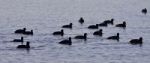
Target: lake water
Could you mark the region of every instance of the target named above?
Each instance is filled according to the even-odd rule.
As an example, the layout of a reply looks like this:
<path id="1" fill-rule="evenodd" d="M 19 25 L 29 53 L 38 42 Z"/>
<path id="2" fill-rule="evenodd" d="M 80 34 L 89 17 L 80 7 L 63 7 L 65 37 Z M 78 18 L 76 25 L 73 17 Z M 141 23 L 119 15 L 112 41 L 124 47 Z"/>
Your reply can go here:
<path id="1" fill-rule="evenodd" d="M 149 63 L 150 61 L 150 38 L 149 40 L 150 34 L 150 15 L 149 11 L 150 7 L 150 0 L 0 0 L 0 63 Z M 87 29 L 88 26 L 94 24 L 100 23 L 104 21 L 105 20 L 110 19 L 114 17 L 114 24 L 122 23 L 123 21 L 127 21 L 127 25 L 126 29 L 116 28 L 115 25 L 110 25 L 107 27 L 101 27 L 98 29 L 103 29 L 104 33 L 103 37 L 93 36 L 92 33 L 97 30 L 93 30 Z M 88 37 L 87 41 L 81 40 L 72 39 L 73 44 L 70 46 L 58 44 L 61 40 L 68 39 L 68 37 L 72 37 L 72 38 L 77 35 L 81 35 L 85 33 L 88 33 Z M 20 38 L 22 35 L 26 41 L 31 41 L 31 48 L 28 52 L 26 49 L 19 49 L 15 48 L 21 43 L 18 43 L 10 42 L 14 39 Z M 59 36 L 54 36 L 51 34 L 55 31 L 58 31 L 62 29 L 61 26 L 69 23 L 73 23 L 73 28 L 72 30 L 68 29 L 64 29 L 65 34 L 63 37 Z M 34 35 L 32 36 L 16 34 L 14 34 L 14 30 L 22 28 L 25 27 L 29 30 L 33 29 L 34 33 Z M 128 43 L 131 39 L 135 39 L 141 37 L 143 37 L 143 46 L 139 48 L 139 45 L 132 45 Z M 118 42 L 114 40 L 107 40 L 106 38 L 109 36 L 115 35 L 118 31 L 120 34 L 120 41 Z M 142 14 L 140 10 L 147 7 L 148 11 L 147 15 Z M 82 26 L 78 21 L 81 16 L 85 19 L 85 22 Z"/>

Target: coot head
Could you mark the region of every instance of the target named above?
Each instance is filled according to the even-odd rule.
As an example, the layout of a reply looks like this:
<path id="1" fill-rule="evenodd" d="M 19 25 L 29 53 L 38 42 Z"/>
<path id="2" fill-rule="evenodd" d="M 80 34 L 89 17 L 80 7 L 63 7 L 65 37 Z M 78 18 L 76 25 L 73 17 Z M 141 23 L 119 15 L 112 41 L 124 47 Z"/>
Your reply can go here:
<path id="1" fill-rule="evenodd" d="M 71 29 L 73 24 L 71 23 L 70 23 L 70 24 Z"/>
<path id="2" fill-rule="evenodd" d="M 126 25 L 126 22 L 124 20 L 123 24 Z"/>
<path id="3" fill-rule="evenodd" d="M 99 25 L 100 24 L 96 24 L 97 28 Z"/>
<path id="4" fill-rule="evenodd" d="M 118 38 L 119 37 L 119 33 L 117 33 Z"/>
<path id="5" fill-rule="evenodd" d="M 23 28 L 24 32 L 26 29 L 27 28 Z"/>
<path id="6" fill-rule="evenodd" d="M 26 45 L 27 48 L 30 48 L 30 42 L 27 42 Z"/>
<path id="7" fill-rule="evenodd" d="M 112 25 L 114 20 L 114 19 L 112 17 L 111 22 Z"/>
<path id="8" fill-rule="evenodd" d="M 64 31 L 65 30 L 61 29 L 61 33 L 64 33 Z"/>
<path id="9" fill-rule="evenodd" d="M 72 23 L 69 24 L 72 25 Z"/>
<path id="10" fill-rule="evenodd" d="M 87 33 L 84 33 L 84 37 L 87 37 Z"/>
<path id="11" fill-rule="evenodd" d="M 102 32 L 102 29 L 98 30 L 101 32 Z"/>
<path id="12" fill-rule="evenodd" d="M 21 40 L 23 40 L 23 37 L 21 37 Z"/>
<path id="13" fill-rule="evenodd" d="M 139 41 L 141 41 L 142 43 L 143 38 L 141 37 L 140 36 Z"/>
<path id="14" fill-rule="evenodd" d="M 69 41 L 71 41 L 71 37 L 69 37 Z"/>

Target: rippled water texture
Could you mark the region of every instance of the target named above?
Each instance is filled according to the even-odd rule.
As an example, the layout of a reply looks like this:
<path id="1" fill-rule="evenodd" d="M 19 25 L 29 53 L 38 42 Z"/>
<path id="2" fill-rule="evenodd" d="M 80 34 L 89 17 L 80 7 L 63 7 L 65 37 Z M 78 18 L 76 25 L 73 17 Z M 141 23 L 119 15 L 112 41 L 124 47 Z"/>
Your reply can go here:
<path id="1" fill-rule="evenodd" d="M 150 61 L 150 38 L 149 40 L 150 34 L 150 11 L 149 13 L 150 7 L 150 0 L 0 0 L 0 63 L 149 63 Z M 127 27 L 126 29 L 116 28 L 115 25 L 111 25 L 107 27 L 99 27 L 104 30 L 104 34 L 103 37 L 93 36 L 92 33 L 96 30 L 91 30 L 86 28 L 90 25 L 99 23 L 111 18 L 115 19 L 114 24 L 122 23 L 124 21 L 128 22 L 127 23 Z M 69 46 L 58 44 L 59 41 L 66 39 L 71 36 L 72 37 L 85 33 L 85 32 L 88 33 L 88 37 L 87 41 L 81 40 L 72 39 L 73 45 Z M 31 48 L 28 52 L 26 49 L 19 49 L 15 48 L 21 43 L 15 43 L 11 42 L 13 39 L 20 38 L 22 35 L 26 41 L 24 42 L 29 41 L 31 42 Z M 54 36 L 51 34 L 55 31 L 61 30 L 61 26 L 69 23 L 73 23 L 73 28 L 72 30 L 68 29 L 64 29 L 65 34 L 63 37 L 59 36 Z M 14 34 L 14 30 L 22 28 L 25 27 L 29 30 L 33 29 L 35 35 L 31 36 L 17 34 Z M 143 46 L 139 48 L 139 45 L 134 45 L 128 44 L 129 40 L 136 38 L 140 38 L 138 37 L 143 37 Z M 107 40 L 106 38 L 109 36 L 115 35 L 118 31 L 120 34 L 120 41 L 118 42 L 114 40 Z M 81 16 L 85 19 L 85 23 L 82 25 L 78 23 L 78 21 Z M 140 10 L 147 7 L 148 11 L 147 15 L 142 14 Z"/>

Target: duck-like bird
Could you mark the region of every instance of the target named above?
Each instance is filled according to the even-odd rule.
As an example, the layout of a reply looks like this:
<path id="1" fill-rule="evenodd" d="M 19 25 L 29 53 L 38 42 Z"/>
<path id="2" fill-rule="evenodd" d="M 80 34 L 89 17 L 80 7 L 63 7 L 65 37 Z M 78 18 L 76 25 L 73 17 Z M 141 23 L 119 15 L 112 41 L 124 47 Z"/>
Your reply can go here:
<path id="1" fill-rule="evenodd" d="M 102 27 L 107 27 L 109 25 L 105 22 L 103 22 L 98 25 Z"/>
<path id="2" fill-rule="evenodd" d="M 106 39 L 110 39 L 119 41 L 119 37 L 120 39 L 119 34 L 118 32 L 116 36 L 111 36 Z"/>
<path id="3" fill-rule="evenodd" d="M 111 24 L 113 25 L 114 19 L 113 18 L 110 20 L 105 20 L 104 23 Z"/>
<path id="4" fill-rule="evenodd" d="M 18 29 L 14 32 L 20 34 L 21 34 L 25 32 L 26 30 L 26 28 L 22 28 L 24 29 Z"/>
<path id="5" fill-rule="evenodd" d="M 98 24 L 94 25 L 91 25 L 87 27 L 90 29 L 98 29 Z"/>
<path id="6" fill-rule="evenodd" d="M 115 27 L 119 27 L 126 28 L 126 22 L 124 21 L 123 23 L 115 25 L 117 26 Z"/>
<path id="7" fill-rule="evenodd" d="M 128 42 L 133 45 L 140 44 L 140 47 L 143 43 L 143 38 L 141 37 L 138 39 L 133 39 Z"/>
<path id="8" fill-rule="evenodd" d="M 72 45 L 71 37 L 69 37 L 69 40 L 63 40 L 58 43 L 60 44 L 71 45 Z"/>
<path id="9" fill-rule="evenodd" d="M 26 31 L 22 34 L 29 35 L 33 35 L 33 30 L 29 31 Z"/>
<path id="10" fill-rule="evenodd" d="M 21 39 L 14 39 L 13 42 L 23 42 L 24 40 L 22 36 Z"/>
<path id="11" fill-rule="evenodd" d="M 102 36 L 103 32 L 102 34 L 102 29 L 99 30 L 94 32 L 93 35 L 95 35 Z"/>
<path id="12" fill-rule="evenodd" d="M 61 31 L 59 31 L 53 32 L 53 35 L 59 35 L 63 36 L 64 34 L 63 28 Z"/>
<path id="13" fill-rule="evenodd" d="M 23 45 L 18 45 L 17 48 L 24 48 L 29 49 L 30 47 L 30 42 L 27 42 L 26 45 L 21 44 Z"/>
<path id="14" fill-rule="evenodd" d="M 62 28 L 68 28 L 72 29 L 72 23 L 68 24 L 70 25 L 63 25 Z"/>
<path id="15" fill-rule="evenodd" d="M 75 36 L 75 39 L 82 39 L 86 40 L 87 38 L 87 33 L 84 33 L 84 35 L 81 35 Z"/>
<path id="16" fill-rule="evenodd" d="M 82 16 L 79 20 L 79 23 L 83 24 L 84 22 L 84 20 Z"/>
<path id="17" fill-rule="evenodd" d="M 145 8 L 140 11 L 144 14 L 147 14 L 147 9 Z"/>

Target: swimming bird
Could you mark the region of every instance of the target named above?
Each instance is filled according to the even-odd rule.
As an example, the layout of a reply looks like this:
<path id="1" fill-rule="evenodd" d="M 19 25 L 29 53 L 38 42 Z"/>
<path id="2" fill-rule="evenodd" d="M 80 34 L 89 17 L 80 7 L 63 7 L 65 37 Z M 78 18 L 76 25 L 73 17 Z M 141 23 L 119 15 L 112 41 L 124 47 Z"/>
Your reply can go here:
<path id="1" fill-rule="evenodd" d="M 61 31 L 59 31 L 53 32 L 53 35 L 59 35 L 63 36 L 64 34 L 63 28 Z"/>
<path id="2" fill-rule="evenodd" d="M 87 33 L 84 33 L 84 35 L 81 35 L 75 36 L 75 39 L 82 39 L 86 40 L 87 38 Z"/>
<path id="3" fill-rule="evenodd" d="M 26 45 L 21 44 L 23 45 L 18 45 L 17 48 L 25 48 L 29 49 L 30 47 L 30 42 L 26 42 Z"/>
<path id="4" fill-rule="evenodd" d="M 106 27 L 107 27 L 108 24 L 105 22 L 103 22 L 99 24 L 99 26 Z"/>
<path id="5" fill-rule="evenodd" d="M 91 25 L 87 27 L 90 29 L 98 29 L 98 24 L 94 25 Z"/>
<path id="6" fill-rule="evenodd" d="M 140 44 L 140 47 L 143 43 L 143 38 L 141 37 L 138 39 L 133 39 L 128 42 L 133 45 Z"/>
<path id="7" fill-rule="evenodd" d="M 24 29 L 19 29 L 14 32 L 16 33 L 24 33 L 26 30 L 26 28 L 22 28 Z"/>
<path id="8" fill-rule="evenodd" d="M 84 22 L 84 20 L 82 16 L 79 20 L 79 23 L 83 24 Z"/>
<path id="9" fill-rule="evenodd" d="M 125 21 L 121 24 L 117 24 L 116 27 L 119 27 L 126 28 L 126 22 Z"/>
<path id="10" fill-rule="evenodd" d="M 63 40 L 58 43 L 60 44 L 71 45 L 72 45 L 71 37 L 69 37 L 69 40 Z"/>
<path id="11" fill-rule="evenodd" d="M 110 20 L 105 20 L 104 22 L 108 24 L 112 24 L 113 26 L 114 19 L 113 18 Z"/>
<path id="12" fill-rule="evenodd" d="M 22 34 L 29 35 L 33 35 L 33 30 L 29 31 L 26 31 Z"/>
<path id="13" fill-rule="evenodd" d="M 72 23 L 68 24 L 70 25 L 63 25 L 62 28 L 72 28 Z"/>
<path id="14" fill-rule="evenodd" d="M 102 29 L 99 30 L 94 32 L 93 35 L 97 35 L 102 36 L 103 32 L 102 34 Z"/>
<path id="15" fill-rule="evenodd" d="M 118 32 L 116 36 L 111 36 L 106 39 L 110 39 L 119 41 L 119 37 L 120 39 L 119 34 Z"/>
<path id="16" fill-rule="evenodd" d="M 147 14 L 147 9 L 145 8 L 140 11 L 144 14 Z"/>
<path id="17" fill-rule="evenodd" d="M 13 42 L 22 42 L 23 44 L 24 38 L 22 36 L 21 39 L 14 39 Z"/>

